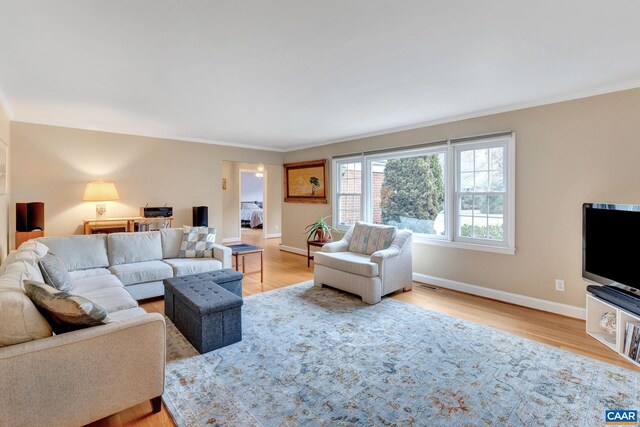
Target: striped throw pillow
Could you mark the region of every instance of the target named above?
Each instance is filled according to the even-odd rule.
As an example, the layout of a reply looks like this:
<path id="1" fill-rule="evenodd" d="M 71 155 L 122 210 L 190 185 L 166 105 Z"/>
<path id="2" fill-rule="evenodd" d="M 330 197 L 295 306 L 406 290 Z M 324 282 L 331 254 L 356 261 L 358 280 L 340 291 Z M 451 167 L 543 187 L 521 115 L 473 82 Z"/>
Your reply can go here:
<path id="1" fill-rule="evenodd" d="M 379 250 L 382 250 L 388 248 L 395 237 L 397 231 L 395 227 L 391 226 L 369 224 L 361 222 L 357 222 L 354 228 L 353 234 L 349 246 L 349 251 L 366 255 L 370 255 Z"/>

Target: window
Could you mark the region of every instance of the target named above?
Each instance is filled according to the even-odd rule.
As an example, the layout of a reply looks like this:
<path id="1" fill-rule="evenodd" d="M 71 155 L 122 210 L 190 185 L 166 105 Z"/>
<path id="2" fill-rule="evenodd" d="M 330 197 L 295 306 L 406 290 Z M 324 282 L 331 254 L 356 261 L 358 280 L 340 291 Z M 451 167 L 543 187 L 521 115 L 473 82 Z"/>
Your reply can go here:
<path id="1" fill-rule="evenodd" d="M 438 148 L 410 152 L 386 154 L 367 157 L 367 164 L 367 220 L 377 224 L 392 225 L 402 229 L 409 229 L 418 234 L 441 238 L 446 237 L 446 194 L 445 187 L 446 165 L 446 148 Z"/>
<path id="2" fill-rule="evenodd" d="M 417 148 L 379 153 L 368 153 L 346 158 L 334 159 L 334 218 L 338 228 L 345 229 L 359 220 L 380 224 L 393 225 L 401 229 L 411 229 L 414 233 L 414 241 L 504 253 L 514 253 L 514 176 L 515 142 L 512 133 L 493 137 L 446 141 Z"/>
<path id="3" fill-rule="evenodd" d="M 335 180 L 336 185 L 335 198 L 337 206 L 336 222 L 339 227 L 347 228 L 362 218 L 362 195 L 363 191 L 362 184 L 362 161 L 348 160 L 346 161 L 339 161 L 334 164 L 334 168 L 337 172 L 337 176 Z"/>

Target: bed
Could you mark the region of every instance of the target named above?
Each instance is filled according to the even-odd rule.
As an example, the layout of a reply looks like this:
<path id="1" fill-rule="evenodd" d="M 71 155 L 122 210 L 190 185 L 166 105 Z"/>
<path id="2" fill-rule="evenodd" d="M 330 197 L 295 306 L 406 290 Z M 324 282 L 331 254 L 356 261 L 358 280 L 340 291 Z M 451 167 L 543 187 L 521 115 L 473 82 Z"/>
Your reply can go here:
<path id="1" fill-rule="evenodd" d="M 240 215 L 241 217 L 241 224 L 243 227 L 260 228 L 262 227 L 264 220 L 263 205 L 261 201 L 254 201 L 250 202 L 242 202 L 241 205 Z"/>

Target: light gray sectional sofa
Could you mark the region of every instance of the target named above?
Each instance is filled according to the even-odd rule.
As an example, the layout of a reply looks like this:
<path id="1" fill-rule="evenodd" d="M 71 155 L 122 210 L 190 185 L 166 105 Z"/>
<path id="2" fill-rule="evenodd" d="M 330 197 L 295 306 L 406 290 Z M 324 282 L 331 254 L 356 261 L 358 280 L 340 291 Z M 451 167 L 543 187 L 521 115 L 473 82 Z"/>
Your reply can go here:
<path id="1" fill-rule="evenodd" d="M 190 274 L 231 267 L 231 249 L 215 245 L 213 258 L 184 259 L 178 257 L 183 229 L 167 229 L 152 232 L 60 237 L 48 237 L 25 243 L 5 260 L 0 268 L 0 426 L 71 425 L 84 425 L 151 399 L 155 410 L 159 408 L 159 400 L 164 390 L 166 334 L 164 317 L 158 313 L 148 313 L 134 300 L 163 295 L 163 278 Z M 22 284 L 24 280 L 44 281 L 37 262 L 50 250 L 66 262 L 72 278 L 71 294 L 83 296 L 108 311 L 110 323 L 53 336 L 51 326 L 25 294 Z"/>
<path id="2" fill-rule="evenodd" d="M 231 267 L 231 249 L 220 245 L 214 245 L 213 258 L 178 258 L 179 251 L 183 236 L 183 228 L 169 228 L 159 231 L 71 236 L 65 237 L 44 237 L 37 240 L 47 246 L 49 250 L 67 262 L 70 274 L 73 279 L 83 279 L 88 277 L 113 275 L 136 300 L 140 300 L 164 295 L 163 279 L 217 270 Z"/>

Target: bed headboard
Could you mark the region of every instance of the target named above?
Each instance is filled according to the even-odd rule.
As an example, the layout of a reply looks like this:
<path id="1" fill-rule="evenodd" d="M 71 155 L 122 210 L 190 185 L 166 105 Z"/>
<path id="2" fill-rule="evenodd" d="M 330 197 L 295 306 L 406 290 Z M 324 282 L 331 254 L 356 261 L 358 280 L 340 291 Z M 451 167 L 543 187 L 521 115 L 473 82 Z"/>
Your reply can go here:
<path id="1" fill-rule="evenodd" d="M 240 203 L 254 203 L 260 207 L 261 208 L 263 208 L 263 201 L 243 201 Z"/>

